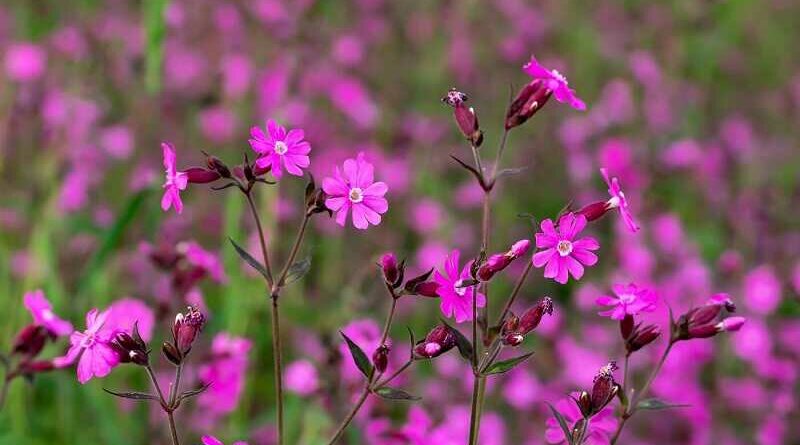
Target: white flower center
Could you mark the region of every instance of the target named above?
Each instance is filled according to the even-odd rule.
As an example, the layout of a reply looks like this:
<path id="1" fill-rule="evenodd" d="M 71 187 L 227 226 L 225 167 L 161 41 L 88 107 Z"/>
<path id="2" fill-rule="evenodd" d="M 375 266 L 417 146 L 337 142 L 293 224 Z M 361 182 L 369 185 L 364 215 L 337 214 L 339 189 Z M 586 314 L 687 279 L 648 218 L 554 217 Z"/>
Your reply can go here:
<path id="1" fill-rule="evenodd" d="M 95 334 L 91 333 L 93 334 L 86 334 L 81 341 L 80 347 L 84 348 L 88 348 L 92 347 L 96 340 L 95 338 Z"/>
<path id="2" fill-rule="evenodd" d="M 560 255 L 560 256 L 564 257 L 570 254 L 573 250 L 573 245 L 571 241 L 567 240 L 562 240 L 558 242 L 557 247 L 556 247 Z"/>
<path id="3" fill-rule="evenodd" d="M 283 155 L 288 151 L 288 147 L 286 143 L 282 141 L 276 141 L 274 145 L 274 152 L 278 154 L 279 155 Z"/>
<path id="4" fill-rule="evenodd" d="M 54 313 L 50 310 L 48 309 L 46 309 L 42 311 L 42 318 L 46 321 L 52 321 L 55 317 Z"/>
<path id="5" fill-rule="evenodd" d="M 357 187 L 353 187 L 355 188 L 351 188 L 349 194 L 349 198 L 351 202 L 356 203 L 362 202 L 364 198 L 362 189 Z"/>
<path id="6" fill-rule="evenodd" d="M 453 288 L 456 293 L 460 296 L 464 296 L 466 294 L 467 288 L 468 287 L 463 286 L 463 281 L 464 280 L 460 279 L 459 280 L 455 282 Z"/>
<path id="7" fill-rule="evenodd" d="M 625 293 L 619 296 L 620 301 L 626 304 L 630 304 L 634 302 L 635 301 L 637 297 L 635 294 L 631 293 Z"/>
<path id="8" fill-rule="evenodd" d="M 558 70 L 553 69 L 552 71 L 551 69 L 551 73 L 555 78 L 557 80 L 564 83 L 566 85 L 568 85 L 568 82 L 565 76 L 561 74 Z"/>

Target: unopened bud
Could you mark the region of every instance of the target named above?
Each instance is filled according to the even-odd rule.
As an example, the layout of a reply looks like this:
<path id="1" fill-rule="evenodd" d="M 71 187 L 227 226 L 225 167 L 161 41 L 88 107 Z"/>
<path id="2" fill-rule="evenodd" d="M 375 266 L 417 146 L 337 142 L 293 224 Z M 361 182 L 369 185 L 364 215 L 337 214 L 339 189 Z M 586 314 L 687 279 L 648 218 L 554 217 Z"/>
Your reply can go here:
<path id="1" fill-rule="evenodd" d="M 729 332 L 734 332 L 739 330 L 744 324 L 746 320 L 744 317 L 730 317 L 723 320 L 718 324 L 718 328 L 722 331 Z"/>
<path id="2" fill-rule="evenodd" d="M 442 100 L 445 103 L 449 105 L 453 108 L 456 122 L 461 132 L 475 147 L 479 147 L 482 143 L 483 139 L 483 135 L 480 129 L 476 112 L 472 107 L 468 107 L 464 104 L 468 99 L 467 95 L 452 88 Z"/>
<path id="3" fill-rule="evenodd" d="M 586 218 L 587 222 L 595 221 L 603 216 L 607 213 L 610 208 L 607 201 L 601 201 L 589 204 L 578 210 L 576 213 L 582 215 Z"/>
<path id="4" fill-rule="evenodd" d="M 231 172 L 227 165 L 223 161 L 216 157 L 208 155 L 206 161 L 208 168 L 220 176 L 224 178 L 232 178 Z"/>
<path id="5" fill-rule="evenodd" d="M 452 349 L 456 344 L 456 338 L 449 327 L 445 325 L 440 325 L 430 331 L 424 340 L 418 343 L 414 350 L 416 355 L 423 358 L 434 358 Z"/>
<path id="6" fill-rule="evenodd" d="M 142 366 L 147 366 L 149 363 L 149 351 L 146 344 L 139 335 L 137 326 L 134 326 L 133 335 L 123 332 L 119 332 L 112 341 L 111 345 L 118 354 L 122 363 L 133 363 Z"/>
<path id="7" fill-rule="evenodd" d="M 372 360 L 376 370 L 381 373 L 385 371 L 388 365 L 388 359 L 389 347 L 385 344 L 378 347 L 373 353 Z"/>
<path id="8" fill-rule="evenodd" d="M 620 332 L 623 340 L 627 340 L 631 335 L 633 331 L 634 327 L 634 320 L 632 315 L 626 314 L 624 318 L 620 322 Z"/>
<path id="9" fill-rule="evenodd" d="M 614 381 L 613 372 L 618 369 L 617 364 L 613 361 L 602 367 L 595 377 L 591 395 L 591 413 L 593 415 L 599 412 L 609 403 L 615 398 L 619 389 L 619 385 Z"/>
<path id="10" fill-rule="evenodd" d="M 180 313 L 176 316 L 173 328 L 173 335 L 175 347 L 182 357 L 189 353 L 198 334 L 202 331 L 205 321 L 205 316 L 193 306 L 190 306 L 185 314 Z"/>
<path id="11" fill-rule="evenodd" d="M 180 354 L 173 344 L 168 342 L 164 342 L 162 346 L 162 353 L 166 359 L 176 366 L 181 364 L 182 359 Z"/>
<path id="12" fill-rule="evenodd" d="M 30 357 L 35 357 L 41 352 L 45 345 L 48 338 L 52 338 L 52 336 L 46 328 L 42 326 L 32 324 L 23 328 L 18 334 L 14 342 L 12 349 L 14 353 L 26 355 Z"/>
<path id="13" fill-rule="evenodd" d="M 531 244 L 529 240 L 521 240 L 514 243 L 507 252 L 495 254 L 491 255 L 486 261 L 478 270 L 476 275 L 479 280 L 484 281 L 488 281 L 497 273 L 503 270 L 511 264 L 516 259 L 524 255 L 527 251 Z"/>
<path id="14" fill-rule="evenodd" d="M 649 325 L 642 327 L 638 324 L 630 336 L 626 340 L 626 350 L 630 353 L 637 351 L 640 349 L 656 340 L 661 335 L 661 331 L 659 327 L 655 325 Z"/>
<path id="15" fill-rule="evenodd" d="M 214 171 L 199 167 L 192 167 L 187 169 L 182 173 L 185 173 L 187 177 L 187 181 L 190 183 L 201 184 L 209 183 L 215 181 L 221 177 L 220 174 Z"/>
<path id="16" fill-rule="evenodd" d="M 519 331 L 523 336 L 535 329 L 539 325 L 544 314 L 552 315 L 553 307 L 552 299 L 549 297 L 544 297 L 536 306 L 526 311 L 521 317 L 519 327 Z"/>
<path id="17" fill-rule="evenodd" d="M 433 267 L 426 272 L 407 281 L 404 287 L 404 291 L 409 294 L 423 296 L 433 298 L 438 298 L 437 290 L 439 289 L 439 284 L 433 281 L 428 281 L 433 271 Z"/>
<path id="18" fill-rule="evenodd" d="M 505 125 L 505 129 L 511 129 L 524 123 L 538 111 L 549 99 L 552 94 L 552 92 L 541 79 L 536 79 L 531 82 L 522 88 L 507 110 Z"/>
<path id="19" fill-rule="evenodd" d="M 404 272 L 404 263 L 398 264 L 396 257 L 393 253 L 386 253 L 381 258 L 381 266 L 384 278 L 387 284 L 396 289 L 402 285 Z"/>
<path id="20" fill-rule="evenodd" d="M 30 361 L 24 361 L 19 364 L 17 370 L 19 374 L 27 376 L 31 376 L 34 374 L 50 371 L 56 368 L 56 367 L 52 360 L 34 360 Z"/>

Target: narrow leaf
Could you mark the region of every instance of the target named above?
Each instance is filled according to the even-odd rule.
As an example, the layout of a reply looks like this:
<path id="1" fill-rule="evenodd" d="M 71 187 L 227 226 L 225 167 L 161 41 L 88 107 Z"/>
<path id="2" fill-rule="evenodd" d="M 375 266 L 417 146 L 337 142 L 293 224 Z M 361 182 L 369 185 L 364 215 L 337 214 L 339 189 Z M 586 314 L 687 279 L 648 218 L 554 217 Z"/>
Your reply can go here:
<path id="1" fill-rule="evenodd" d="M 186 391 L 180 394 L 179 399 L 181 401 L 198 395 L 206 391 L 211 385 L 211 383 L 208 383 L 196 389 Z"/>
<path id="2" fill-rule="evenodd" d="M 310 256 L 304 259 L 296 262 L 291 265 L 287 273 L 287 276 L 284 284 L 287 285 L 292 283 L 298 280 L 308 273 L 311 267 L 311 261 Z"/>
<path id="3" fill-rule="evenodd" d="M 566 439 L 570 445 L 574 445 L 574 441 L 572 437 L 571 430 L 569 427 L 567 422 L 561 413 L 556 410 L 549 402 L 546 402 L 547 405 L 556 419 L 563 432 Z"/>
<path id="4" fill-rule="evenodd" d="M 454 155 L 449 156 L 456 161 L 460 165 L 474 175 L 478 181 L 481 187 L 485 190 L 487 187 L 482 174 L 475 168 L 467 164 Z"/>
<path id="5" fill-rule="evenodd" d="M 122 398 L 137 400 L 151 400 L 160 401 L 157 395 L 138 392 L 119 392 L 103 388 L 104 391 L 112 395 Z"/>
<path id="6" fill-rule="evenodd" d="M 372 365 L 367 356 L 361 348 L 340 330 L 341 335 L 345 340 L 349 349 L 354 362 L 360 371 L 368 378 L 369 378 L 372 372 Z"/>
<path id="7" fill-rule="evenodd" d="M 233 246 L 240 257 L 263 276 L 267 279 L 267 273 L 265 267 L 257 260 L 244 249 L 237 244 L 231 237 L 229 240 Z"/>
<path id="8" fill-rule="evenodd" d="M 500 177 L 511 176 L 519 174 L 527 170 L 527 167 L 521 167 L 517 168 L 509 168 L 500 170 L 497 174 L 498 179 Z"/>
<path id="9" fill-rule="evenodd" d="M 410 327 L 406 326 L 407 329 L 409 334 L 410 340 L 410 359 L 408 360 L 413 360 L 414 356 L 414 348 L 416 343 L 414 334 Z"/>
<path id="10" fill-rule="evenodd" d="M 652 410 L 659 410 L 675 408 L 689 407 L 691 405 L 683 404 L 671 404 L 658 399 L 652 398 L 641 400 L 637 405 L 637 409 Z"/>
<path id="11" fill-rule="evenodd" d="M 494 363 L 486 370 L 485 374 L 487 375 L 504 373 L 512 369 L 526 360 L 535 353 L 531 352 L 526 354 L 507 360 Z"/>
<path id="12" fill-rule="evenodd" d="M 391 400 L 410 401 L 414 401 L 421 400 L 421 398 L 417 396 L 412 395 L 402 390 L 394 388 L 384 386 L 377 389 L 374 393 L 384 399 Z"/>
<path id="13" fill-rule="evenodd" d="M 470 340 L 465 337 L 461 332 L 450 325 L 443 319 L 441 319 L 442 323 L 443 323 L 452 331 L 456 338 L 456 345 L 462 357 L 466 360 L 471 363 L 473 355 L 473 346 Z"/>

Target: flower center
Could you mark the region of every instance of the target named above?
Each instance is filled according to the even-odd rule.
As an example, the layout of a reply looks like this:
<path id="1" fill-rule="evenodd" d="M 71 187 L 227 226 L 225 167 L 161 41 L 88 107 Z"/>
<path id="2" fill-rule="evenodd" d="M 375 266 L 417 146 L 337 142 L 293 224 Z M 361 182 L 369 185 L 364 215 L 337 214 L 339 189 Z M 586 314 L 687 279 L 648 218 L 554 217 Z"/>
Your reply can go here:
<path id="1" fill-rule="evenodd" d="M 573 245 L 571 241 L 567 240 L 560 240 L 557 245 L 557 249 L 560 255 L 560 256 L 564 257 L 570 254 L 573 250 Z"/>
<path id="2" fill-rule="evenodd" d="M 566 85 L 568 85 L 568 82 L 565 76 L 561 74 L 558 70 L 552 69 L 551 73 L 554 77 L 554 78 L 560 82 L 562 82 Z"/>
<path id="3" fill-rule="evenodd" d="M 95 342 L 96 341 L 95 334 L 91 333 L 93 334 L 86 334 L 82 340 L 80 346 L 83 348 L 90 348 Z"/>
<path id="4" fill-rule="evenodd" d="M 456 293 L 460 296 L 464 296 L 466 294 L 467 288 L 468 287 L 463 286 L 463 281 L 465 280 L 460 279 L 459 280 L 455 282 L 453 288 Z"/>
<path id="5" fill-rule="evenodd" d="M 282 141 L 276 141 L 274 145 L 274 152 L 278 154 L 279 155 L 283 155 L 288 151 L 288 147 L 286 143 Z"/>
<path id="6" fill-rule="evenodd" d="M 630 304 L 634 302 L 637 298 L 636 294 L 630 293 L 625 293 L 619 296 L 620 301 L 626 304 Z"/>
<path id="7" fill-rule="evenodd" d="M 357 187 L 353 187 L 355 188 L 351 188 L 349 194 L 349 198 L 351 202 L 356 203 L 362 202 L 364 197 L 362 189 Z"/>
<path id="8" fill-rule="evenodd" d="M 47 321 L 51 321 L 55 318 L 54 314 L 51 310 L 47 309 L 46 309 L 42 311 L 42 316 L 43 320 Z"/>

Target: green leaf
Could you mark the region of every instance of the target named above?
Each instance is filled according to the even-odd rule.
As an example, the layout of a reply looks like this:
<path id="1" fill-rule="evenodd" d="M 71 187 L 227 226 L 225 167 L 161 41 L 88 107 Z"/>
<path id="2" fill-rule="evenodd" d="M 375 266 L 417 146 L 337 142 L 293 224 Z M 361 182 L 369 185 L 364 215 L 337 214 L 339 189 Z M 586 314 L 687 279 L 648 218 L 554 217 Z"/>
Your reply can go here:
<path id="1" fill-rule="evenodd" d="M 211 383 L 208 383 L 198 388 L 192 390 L 188 390 L 180 394 L 179 399 L 181 401 L 198 395 L 206 391 L 211 385 Z"/>
<path id="2" fill-rule="evenodd" d="M 298 280 L 308 273 L 310 269 L 311 265 L 311 261 L 310 256 L 304 259 L 296 262 L 292 264 L 288 270 L 284 285 L 290 284 Z"/>
<path id="3" fill-rule="evenodd" d="M 266 278 L 268 277 L 267 272 L 264 266 L 243 248 L 238 245 L 231 237 L 229 240 L 235 249 L 239 256 L 253 268 Z"/>
<path id="4" fill-rule="evenodd" d="M 104 391 L 115 396 L 122 398 L 137 400 L 149 400 L 160 401 L 157 395 L 138 392 L 119 392 L 103 388 Z"/>
<path id="5" fill-rule="evenodd" d="M 444 324 L 452 331 L 456 338 L 456 345 L 462 357 L 466 360 L 471 363 L 473 356 L 473 346 L 469 339 L 468 339 L 457 329 L 453 327 L 443 319 L 441 319 L 442 323 Z"/>
<path id="6" fill-rule="evenodd" d="M 526 360 L 534 354 L 534 351 L 526 354 L 510 359 L 503 361 L 497 362 L 493 364 L 485 371 L 485 375 L 498 374 L 504 373 L 512 369 Z"/>
<path id="7" fill-rule="evenodd" d="M 354 362 L 360 371 L 368 378 L 369 378 L 372 372 L 372 365 L 367 356 L 361 348 L 341 331 L 340 332 L 341 336 L 344 338 L 347 344 Z"/>
<path id="8" fill-rule="evenodd" d="M 548 402 L 546 402 L 547 405 L 556 419 L 563 432 L 566 439 L 570 445 L 574 445 L 574 441 L 572 437 L 571 431 L 565 418 Z"/>
<path id="9" fill-rule="evenodd" d="M 637 405 L 637 409 L 652 410 L 659 410 L 675 408 L 689 407 L 691 405 L 683 404 L 671 404 L 658 399 L 652 398 L 641 400 Z"/>
<path id="10" fill-rule="evenodd" d="M 384 399 L 390 400 L 409 401 L 414 401 L 421 400 L 421 398 L 417 396 L 414 396 L 402 390 L 394 388 L 384 386 L 379 388 L 374 391 L 374 393 Z"/>

